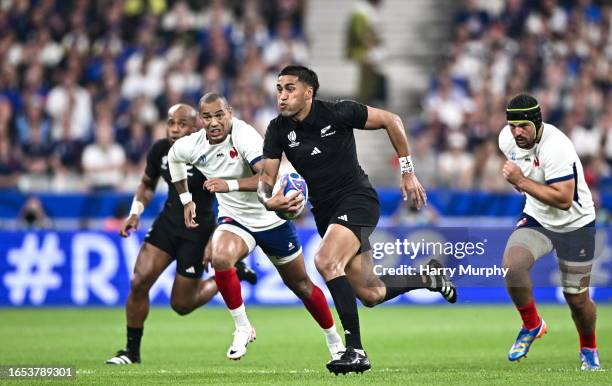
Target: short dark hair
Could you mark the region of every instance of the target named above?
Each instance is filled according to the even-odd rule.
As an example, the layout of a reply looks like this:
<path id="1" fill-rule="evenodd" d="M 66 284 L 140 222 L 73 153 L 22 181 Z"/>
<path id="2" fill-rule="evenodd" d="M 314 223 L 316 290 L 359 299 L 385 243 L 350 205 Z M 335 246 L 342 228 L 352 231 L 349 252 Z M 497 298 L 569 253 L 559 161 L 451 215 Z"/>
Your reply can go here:
<path id="1" fill-rule="evenodd" d="M 208 92 L 200 98 L 198 105 L 198 108 L 201 108 L 202 104 L 207 103 L 212 103 L 218 100 L 221 100 L 225 107 L 229 107 L 229 105 L 226 98 L 221 94 L 217 92 Z"/>
<path id="2" fill-rule="evenodd" d="M 316 97 L 317 92 L 319 88 L 319 83 L 317 74 L 312 70 L 304 66 L 298 65 L 289 65 L 284 67 L 278 75 L 279 77 L 286 75 L 297 76 L 298 80 L 312 87 L 313 89 L 313 98 Z"/>
<path id="3" fill-rule="evenodd" d="M 512 98 L 507 105 L 507 109 L 511 110 L 512 109 L 524 109 L 533 108 L 537 106 L 538 102 L 533 96 L 526 94 L 519 94 Z"/>

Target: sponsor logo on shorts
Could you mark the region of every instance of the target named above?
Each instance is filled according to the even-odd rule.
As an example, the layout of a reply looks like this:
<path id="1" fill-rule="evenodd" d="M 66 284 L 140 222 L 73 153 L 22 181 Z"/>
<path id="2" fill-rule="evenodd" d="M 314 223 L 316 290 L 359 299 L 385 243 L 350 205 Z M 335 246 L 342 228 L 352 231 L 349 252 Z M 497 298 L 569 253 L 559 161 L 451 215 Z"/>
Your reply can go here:
<path id="1" fill-rule="evenodd" d="M 348 221 L 348 217 L 345 213 L 344 215 L 338 216 L 337 218 L 344 221 Z"/>
<path id="2" fill-rule="evenodd" d="M 288 245 L 288 249 L 290 249 L 290 250 L 294 248 L 296 246 L 291 242 L 289 242 Z"/>
<path id="3" fill-rule="evenodd" d="M 195 274 L 195 268 L 192 266 L 188 268 L 185 271 L 186 273 Z"/>

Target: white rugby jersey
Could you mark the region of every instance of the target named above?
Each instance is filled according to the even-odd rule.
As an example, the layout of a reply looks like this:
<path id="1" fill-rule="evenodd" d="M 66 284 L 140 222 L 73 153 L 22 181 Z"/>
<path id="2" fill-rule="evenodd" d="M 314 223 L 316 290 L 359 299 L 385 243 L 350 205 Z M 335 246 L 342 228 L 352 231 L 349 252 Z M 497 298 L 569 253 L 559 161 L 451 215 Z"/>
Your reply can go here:
<path id="1" fill-rule="evenodd" d="M 168 154 L 168 163 L 173 183 L 187 178 L 187 164 L 194 165 L 206 178 L 237 179 L 246 178 L 255 175 L 250 166 L 262 159 L 263 140 L 260 134 L 251 126 L 245 122 L 234 117 L 232 121 L 232 128 L 231 132 L 224 141 L 218 144 L 210 144 L 206 136 L 206 131 L 202 130 L 177 140 L 171 148 Z M 219 204 L 219 217 L 231 217 L 252 231 L 261 231 L 274 228 L 285 222 L 273 212 L 267 210 L 259 201 L 256 192 L 233 191 L 226 193 L 215 193 Z"/>
<path id="2" fill-rule="evenodd" d="M 499 136 L 499 147 L 506 157 L 520 167 L 524 175 L 534 181 L 545 184 L 574 179 L 576 185 L 572 205 L 570 209 L 566 211 L 548 205 L 527 194 L 524 212 L 534 218 L 546 228 L 560 232 L 574 230 L 567 227 L 575 228 L 583 226 L 595 220 L 595 211 L 591 193 L 586 183 L 581 162 L 570 139 L 562 132 L 554 126 L 549 124 L 544 124 L 542 136 L 539 143 L 529 150 L 518 147 L 508 125 L 503 128 Z"/>

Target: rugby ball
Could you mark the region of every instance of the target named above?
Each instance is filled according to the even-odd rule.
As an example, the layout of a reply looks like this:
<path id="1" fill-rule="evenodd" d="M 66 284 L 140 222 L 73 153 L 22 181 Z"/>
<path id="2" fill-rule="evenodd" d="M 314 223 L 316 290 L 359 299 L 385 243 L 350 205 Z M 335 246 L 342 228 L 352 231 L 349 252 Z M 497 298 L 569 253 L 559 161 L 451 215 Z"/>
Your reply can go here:
<path id="1" fill-rule="evenodd" d="M 286 182 L 283 194 L 286 196 L 296 191 L 303 195 L 304 199 L 303 204 L 296 212 L 285 212 L 277 211 L 276 214 L 281 218 L 288 220 L 292 220 L 300 216 L 304 209 L 308 196 L 308 190 L 306 182 L 298 173 L 294 172 L 282 175 L 277 181 L 272 193 L 276 193 L 285 182 Z"/>

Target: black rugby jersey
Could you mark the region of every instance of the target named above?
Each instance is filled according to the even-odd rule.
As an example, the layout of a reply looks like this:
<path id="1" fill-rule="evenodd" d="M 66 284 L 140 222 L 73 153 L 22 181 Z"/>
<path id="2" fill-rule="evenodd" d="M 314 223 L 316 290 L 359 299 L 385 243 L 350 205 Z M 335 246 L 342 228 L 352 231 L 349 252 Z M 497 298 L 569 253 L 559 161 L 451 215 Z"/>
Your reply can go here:
<path id="1" fill-rule="evenodd" d="M 173 223 L 177 225 L 184 225 L 184 217 L 183 206 L 180 200 L 177 190 L 172 182 L 168 166 L 167 155 L 171 145 L 169 139 L 161 139 L 154 144 L 148 153 L 145 174 L 155 181 L 161 176 L 168 185 L 168 196 L 161 214 L 166 216 Z M 188 164 L 188 184 L 189 190 L 192 194 L 193 200 L 196 204 L 196 221 L 201 224 L 206 220 L 213 220 L 212 203 L 213 195 L 202 187 L 206 179 L 200 171 Z"/>
<path id="2" fill-rule="evenodd" d="M 302 175 L 308 184 L 311 202 L 315 207 L 336 201 L 349 193 L 369 188 L 373 189 L 365 173 L 358 162 L 353 128 L 363 129 L 367 120 L 367 106 L 353 101 L 344 101 L 332 102 L 313 100 L 311 111 L 301 123 L 279 115 L 270 122 L 265 137 L 263 153 L 264 158 L 281 159 L 283 151 L 296 170 Z"/>

